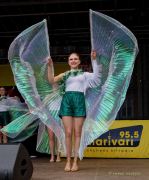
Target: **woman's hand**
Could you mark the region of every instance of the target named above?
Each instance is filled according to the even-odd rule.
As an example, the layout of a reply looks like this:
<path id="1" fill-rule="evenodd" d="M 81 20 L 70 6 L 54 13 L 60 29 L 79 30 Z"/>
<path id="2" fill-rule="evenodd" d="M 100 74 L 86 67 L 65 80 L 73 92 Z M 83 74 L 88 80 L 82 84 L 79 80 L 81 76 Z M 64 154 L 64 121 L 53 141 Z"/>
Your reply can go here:
<path id="1" fill-rule="evenodd" d="M 97 56 L 97 54 L 95 50 L 92 50 L 91 53 L 91 60 L 96 60 Z"/>
<path id="2" fill-rule="evenodd" d="M 47 62 L 48 68 L 48 72 L 47 70 L 48 74 L 48 80 L 50 83 L 51 84 L 55 83 L 54 82 L 54 76 L 52 68 L 53 63 L 51 57 L 47 57 L 49 58 L 47 59 L 48 61 Z"/>
<path id="3" fill-rule="evenodd" d="M 48 64 L 47 62 L 48 66 L 54 65 L 53 64 L 53 62 L 51 57 L 48 57 Z"/>

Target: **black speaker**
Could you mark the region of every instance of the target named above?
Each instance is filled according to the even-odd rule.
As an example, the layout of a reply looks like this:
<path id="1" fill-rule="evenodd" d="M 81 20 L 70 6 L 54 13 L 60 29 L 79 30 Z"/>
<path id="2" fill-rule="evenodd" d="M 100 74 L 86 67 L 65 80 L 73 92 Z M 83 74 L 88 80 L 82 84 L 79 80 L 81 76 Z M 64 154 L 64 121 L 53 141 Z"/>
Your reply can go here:
<path id="1" fill-rule="evenodd" d="M 23 144 L 19 143 L 20 144 L 0 144 L 0 180 L 30 180 L 32 176 L 33 171 L 33 167 L 32 162 L 29 156 L 29 154 L 27 150 Z"/>

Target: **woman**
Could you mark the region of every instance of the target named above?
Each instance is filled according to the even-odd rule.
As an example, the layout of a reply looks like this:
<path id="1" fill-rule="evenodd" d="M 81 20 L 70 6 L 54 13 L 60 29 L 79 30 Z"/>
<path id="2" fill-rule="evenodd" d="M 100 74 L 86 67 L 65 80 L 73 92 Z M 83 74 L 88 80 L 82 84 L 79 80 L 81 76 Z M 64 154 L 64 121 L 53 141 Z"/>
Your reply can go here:
<path id="1" fill-rule="evenodd" d="M 50 68 L 52 64 L 52 60 L 50 58 L 48 65 L 49 65 L 48 72 L 48 78 L 50 83 L 58 83 L 62 81 L 64 81 L 65 87 L 63 98 L 61 104 L 59 115 L 62 119 L 65 131 L 66 151 L 67 160 L 66 165 L 64 170 L 67 171 L 75 171 L 79 170 L 78 163 L 78 152 L 80 144 L 81 133 L 83 124 L 86 116 L 85 99 L 85 92 L 88 87 L 93 86 L 97 84 L 99 84 L 99 69 L 98 64 L 96 60 L 96 52 L 92 50 L 91 54 L 91 58 L 93 62 L 93 73 L 83 72 L 79 69 L 79 66 L 81 62 L 80 59 L 79 55 L 76 53 L 72 53 L 68 58 L 68 63 L 70 67 L 70 71 L 60 74 L 57 76 L 53 77 Z M 72 136 L 74 132 L 74 158 L 72 166 L 71 167 L 72 145 Z"/>
<path id="2" fill-rule="evenodd" d="M 1 110 L 0 113 L 0 129 L 7 125 L 10 121 L 10 119 L 9 112 L 5 110 Z M 0 101 L 1 101 L 7 98 L 6 93 L 6 89 L 4 87 L 0 87 Z M 7 143 L 8 141 L 7 135 L 6 134 L 2 134 L 0 131 L 0 143 Z"/>

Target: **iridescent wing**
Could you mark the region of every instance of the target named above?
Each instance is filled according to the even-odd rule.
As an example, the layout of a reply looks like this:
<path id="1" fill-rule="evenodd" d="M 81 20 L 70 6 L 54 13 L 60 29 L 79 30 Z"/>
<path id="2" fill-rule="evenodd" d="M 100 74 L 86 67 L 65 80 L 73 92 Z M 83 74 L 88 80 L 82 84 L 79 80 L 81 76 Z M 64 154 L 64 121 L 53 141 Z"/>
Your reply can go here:
<path id="1" fill-rule="evenodd" d="M 86 147 L 103 133 L 108 131 L 109 127 L 115 118 L 117 114 L 125 99 L 127 91 L 130 81 L 134 66 L 135 59 L 138 52 L 138 48 L 137 41 L 135 37 L 129 29 L 116 20 L 108 16 L 101 13 L 90 10 L 90 19 L 91 41 L 92 49 L 96 50 L 99 62 L 102 66 L 101 84 L 95 88 L 89 89 L 86 94 L 87 110 L 88 114 L 84 124 L 83 129 L 80 148 L 79 153 L 80 158 L 84 157 L 83 156 L 83 152 Z"/>
<path id="2" fill-rule="evenodd" d="M 3 128 L 3 132 L 5 132 L 11 136 L 12 131 L 17 129 L 20 133 L 20 129 L 22 130 L 38 119 L 41 119 L 39 125 L 44 124 L 44 126 L 48 127 L 53 130 L 56 136 L 58 137 L 59 141 L 64 143 L 64 134 L 63 130 L 61 126 L 60 119 L 57 115 L 58 109 L 58 103 L 47 102 L 47 97 L 50 96 L 55 99 L 59 99 L 60 103 L 61 97 L 57 90 L 53 90 L 52 85 L 48 82 L 47 73 L 47 62 L 50 55 L 49 48 L 49 42 L 47 24 L 46 20 L 44 20 L 28 28 L 18 35 L 11 44 L 8 53 L 8 57 L 14 76 L 15 82 L 19 91 L 25 100 L 31 114 L 27 114 L 18 118 L 15 120 L 5 128 Z M 43 138 L 43 132 L 39 132 L 38 142 L 42 144 Z M 52 64 L 51 69 L 54 73 Z M 51 103 L 53 107 L 51 109 Z"/>
<path id="3" fill-rule="evenodd" d="M 33 108 L 37 107 L 37 105 L 49 92 L 52 88 L 47 79 L 46 70 L 47 66 L 46 65 L 47 58 L 50 56 L 49 47 L 48 35 L 47 28 L 46 20 L 43 20 L 43 21 L 36 24 L 28 28 L 18 35 L 15 40 L 11 43 L 8 53 L 8 57 L 14 76 L 16 84 L 18 88 L 25 100 L 29 107 L 29 108 Z"/>

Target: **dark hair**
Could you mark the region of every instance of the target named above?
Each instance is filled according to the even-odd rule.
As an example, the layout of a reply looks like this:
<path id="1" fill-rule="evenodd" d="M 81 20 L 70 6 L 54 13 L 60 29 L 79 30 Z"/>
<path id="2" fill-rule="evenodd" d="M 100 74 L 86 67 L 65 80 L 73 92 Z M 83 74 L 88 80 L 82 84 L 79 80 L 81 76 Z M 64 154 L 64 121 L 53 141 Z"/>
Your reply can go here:
<path id="1" fill-rule="evenodd" d="M 70 55 L 69 53 L 68 60 L 69 58 L 72 54 L 74 54 L 79 57 L 79 60 L 82 60 L 80 58 L 80 54 L 76 52 L 72 52 Z"/>

